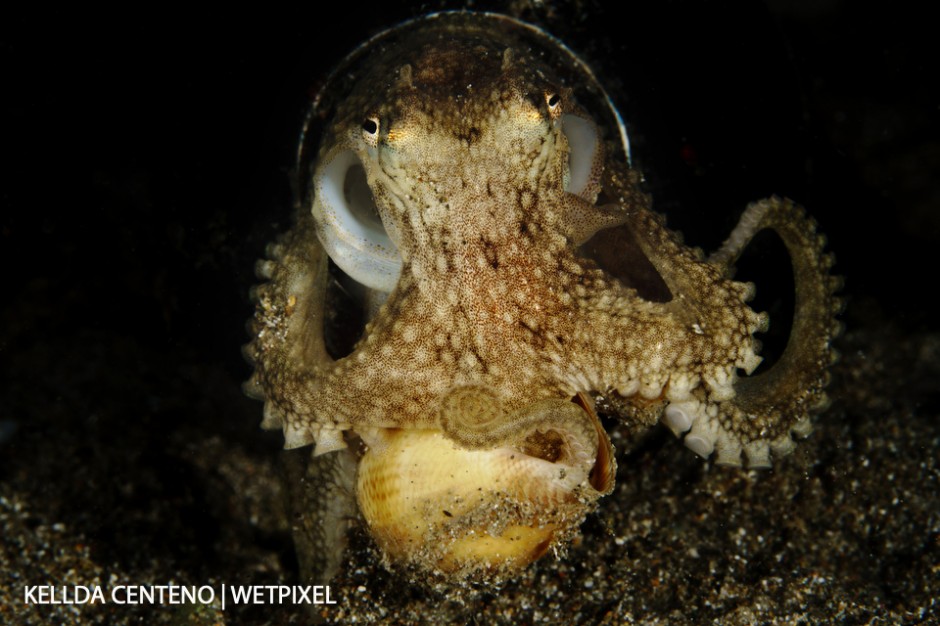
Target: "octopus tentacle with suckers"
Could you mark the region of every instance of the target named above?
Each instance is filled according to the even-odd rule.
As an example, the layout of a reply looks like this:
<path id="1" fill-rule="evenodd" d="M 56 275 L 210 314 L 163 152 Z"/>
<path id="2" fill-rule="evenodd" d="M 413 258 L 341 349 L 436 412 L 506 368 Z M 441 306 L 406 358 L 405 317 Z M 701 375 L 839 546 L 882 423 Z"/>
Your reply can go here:
<path id="1" fill-rule="evenodd" d="M 829 345 L 838 331 L 838 279 L 828 274 L 833 262 L 813 222 L 791 201 L 773 198 L 750 204 L 725 244 L 711 256 L 685 246 L 653 210 L 629 161 L 629 144 L 619 115 L 587 66 L 551 35 L 515 20 L 490 14 L 459 13 L 430 15 L 379 34 L 343 61 L 315 102 L 301 141 L 297 221 L 257 265 L 256 310 L 246 354 L 256 369 L 245 390 L 265 402 L 263 428 L 283 429 L 286 449 L 315 445 L 307 467 L 292 486 L 299 509 L 295 538 L 306 569 L 322 580 L 339 568 L 347 525 L 360 514 L 388 563 L 431 579 L 457 582 L 505 579 L 571 537 L 601 496 L 611 493 L 615 472 L 614 449 L 595 411 L 596 401 L 638 430 L 661 421 L 697 453 L 723 464 L 767 467 L 811 430 L 811 417 L 826 407 L 827 370 L 835 355 Z M 757 333 L 767 328 L 768 318 L 747 306 L 756 288 L 733 280 L 734 263 L 756 232 L 775 229 L 790 253 L 796 291 L 794 320 L 788 344 L 777 362 L 761 373 Z"/>

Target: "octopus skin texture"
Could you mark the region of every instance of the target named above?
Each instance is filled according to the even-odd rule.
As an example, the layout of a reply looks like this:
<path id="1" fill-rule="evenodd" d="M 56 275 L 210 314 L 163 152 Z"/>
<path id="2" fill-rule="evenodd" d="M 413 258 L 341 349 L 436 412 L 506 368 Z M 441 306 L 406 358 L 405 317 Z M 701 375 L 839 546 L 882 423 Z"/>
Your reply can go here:
<path id="1" fill-rule="evenodd" d="M 829 344 L 838 333 L 838 278 L 828 275 L 833 262 L 812 220 L 790 201 L 772 197 L 749 205 L 725 244 L 710 256 L 682 244 L 640 189 L 641 176 L 629 166 L 629 144 L 619 115 L 587 66 L 562 44 L 539 29 L 503 16 L 445 12 L 411 21 L 372 38 L 341 64 L 314 103 L 300 143 L 297 220 L 257 265 L 256 309 L 246 353 L 255 369 L 245 392 L 264 401 L 263 428 L 283 430 L 286 449 L 314 445 L 312 456 L 291 478 L 297 521 L 295 537 L 304 570 L 312 579 L 327 580 L 340 568 L 349 524 L 364 523 L 388 565 L 419 579 L 461 583 L 504 580 L 571 538 L 601 496 L 611 493 L 616 468 L 613 447 L 594 410 L 599 405 L 637 431 L 663 422 L 695 452 L 725 465 L 768 467 L 811 431 L 811 417 L 826 407 L 827 370 L 835 355 Z M 776 230 L 791 257 L 795 288 L 795 312 L 789 340 L 777 363 L 755 375 L 761 359 L 756 333 L 766 329 L 769 317 L 748 307 L 755 285 L 733 281 L 734 263 L 756 232 Z"/>

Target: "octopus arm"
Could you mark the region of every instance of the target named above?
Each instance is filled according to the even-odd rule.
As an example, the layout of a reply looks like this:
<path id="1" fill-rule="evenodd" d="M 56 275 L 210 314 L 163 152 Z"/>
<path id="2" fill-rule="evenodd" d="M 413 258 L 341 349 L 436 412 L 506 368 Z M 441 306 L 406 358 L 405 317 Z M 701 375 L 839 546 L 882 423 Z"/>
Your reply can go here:
<path id="1" fill-rule="evenodd" d="M 575 475 L 582 474 L 596 491 L 604 495 L 612 492 L 616 468 L 612 445 L 591 404 L 583 394 L 578 394 L 574 401 L 558 399 L 543 399 L 520 409 L 507 410 L 498 399 L 482 387 L 464 386 L 453 390 L 441 401 L 440 422 L 444 434 L 462 448 L 470 450 L 490 449 L 507 446 L 514 447 L 531 455 L 556 462 L 564 457 Z"/>
<path id="2" fill-rule="evenodd" d="M 243 348 L 247 358 L 255 367 L 255 372 L 245 386 L 246 394 L 265 401 L 263 428 L 272 429 L 284 428 L 285 448 L 294 448 L 317 443 L 315 455 L 346 447 L 340 430 L 336 425 L 318 420 L 316 416 L 316 382 L 333 363 L 324 345 L 325 283 L 328 277 L 328 256 L 318 242 L 312 217 L 302 213 L 295 228 L 266 250 L 268 259 L 257 262 L 256 271 L 259 277 L 268 281 L 252 289 L 252 296 L 256 303 L 256 312 L 251 324 L 252 341 Z"/>
<path id="3" fill-rule="evenodd" d="M 769 465 L 768 448 L 778 455 L 788 452 L 794 446 L 789 433 L 805 436 L 811 431 L 811 416 L 825 409 L 829 402 L 824 390 L 829 380 L 828 369 L 837 356 L 831 344 L 841 331 L 842 325 L 834 318 L 843 305 L 835 293 L 841 287 L 841 279 L 828 273 L 834 262 L 833 256 L 824 252 L 825 238 L 817 233 L 814 221 L 806 216 L 803 209 L 789 200 L 774 197 L 750 204 L 726 243 L 708 261 L 729 273 L 735 260 L 758 231 L 769 228 L 777 232 L 786 246 L 791 259 L 795 288 L 794 320 L 786 348 L 778 361 L 768 370 L 757 375 L 739 378 L 735 384 L 735 398 L 721 404 L 718 418 L 719 428 L 718 439 L 725 440 L 726 458 L 733 459 L 734 450 L 743 449 L 751 466 Z"/>
<path id="4" fill-rule="evenodd" d="M 333 454 L 310 457 L 306 452 L 298 450 L 284 451 L 282 460 L 287 479 L 288 494 L 294 539 L 300 564 L 300 571 L 310 584 L 327 584 L 336 574 L 342 564 L 349 530 L 357 515 L 355 488 L 356 480 L 356 457 L 348 448 Z"/>
<path id="5" fill-rule="evenodd" d="M 750 467 L 769 467 L 771 455 L 779 457 L 794 449 L 791 433 L 805 437 L 811 430 L 811 416 L 824 410 L 829 403 L 824 390 L 828 382 L 828 369 L 836 355 L 830 344 L 842 329 L 835 317 L 842 305 L 835 295 L 842 281 L 828 273 L 835 260 L 824 251 L 825 241 L 802 208 L 787 200 L 771 198 L 750 205 L 725 244 L 707 260 L 699 250 L 684 247 L 676 236 L 666 228 L 661 217 L 647 208 L 646 197 L 629 190 L 635 189 L 635 173 L 615 166 L 607 177 L 605 191 L 625 207 L 628 218 L 621 230 L 628 229 L 633 242 L 660 278 L 667 294 L 659 296 L 664 312 L 695 332 L 677 338 L 688 345 L 706 346 L 684 370 L 676 364 L 668 366 L 670 382 L 665 391 L 665 401 L 654 407 L 665 424 L 691 449 L 705 458 L 716 452 L 718 464 L 741 465 L 745 457 Z M 757 375 L 750 376 L 760 362 L 753 334 L 766 328 L 767 316 L 755 313 L 745 304 L 753 295 L 753 285 L 732 281 L 733 264 L 758 231 L 772 229 L 780 235 L 791 258 L 796 294 L 793 326 L 783 355 L 771 368 Z M 687 378 L 689 393 L 671 393 L 673 381 Z M 640 282 L 630 275 L 627 281 Z"/>

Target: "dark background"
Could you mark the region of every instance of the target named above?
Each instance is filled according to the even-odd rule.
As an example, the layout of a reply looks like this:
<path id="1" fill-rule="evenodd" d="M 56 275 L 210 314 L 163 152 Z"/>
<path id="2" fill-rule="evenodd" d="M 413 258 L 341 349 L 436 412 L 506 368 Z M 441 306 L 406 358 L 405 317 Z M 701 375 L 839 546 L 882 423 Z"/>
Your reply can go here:
<path id="1" fill-rule="evenodd" d="M 49 324 L 60 329 L 87 326 L 127 333 L 163 345 L 183 343 L 211 359 L 231 360 L 232 375 L 239 373 L 234 347 L 245 338 L 237 321 L 251 311 L 246 298 L 253 262 L 273 233 L 289 224 L 290 191 L 288 174 L 307 101 L 331 66 L 368 34 L 429 8 L 367 3 L 338 7 L 342 13 L 327 20 L 312 7 L 300 12 L 60 13 L 11 20 L 6 26 L 5 142 L 9 152 L 0 236 L 8 269 L 7 300 L 46 298 Z M 746 202 L 774 193 L 794 198 L 809 208 L 829 237 L 850 296 L 906 325 L 930 325 L 935 317 L 934 299 L 918 296 L 940 240 L 934 180 L 938 168 L 936 62 L 929 49 L 925 22 L 915 14 L 834 2 L 719 3 L 697 2 L 636 3 L 616 9 L 588 2 L 522 10 L 523 17 L 539 20 L 588 59 L 619 102 L 633 138 L 637 165 L 647 173 L 656 205 L 691 242 L 712 249 L 728 233 Z"/>
<path id="2" fill-rule="evenodd" d="M 6 26 L 5 142 L 9 151 L 0 236 L 9 271 L 7 297 L 23 298 L 39 276 L 56 284 L 56 302 L 71 296 L 69 316 L 54 313 L 48 322 L 123 330 L 153 342 L 185 342 L 212 358 L 229 358 L 244 335 L 230 320 L 246 316 L 251 263 L 274 232 L 288 224 L 290 200 L 288 173 L 306 103 L 330 67 L 369 33 L 438 5 L 365 4 L 340 6 L 341 15 L 326 19 L 312 7 L 300 12 L 62 13 L 11 20 Z M 847 292 L 908 325 L 932 324 L 936 311 L 931 299 L 916 296 L 940 242 L 934 180 L 938 170 L 936 61 L 930 52 L 926 21 L 913 13 L 830 2 L 723 3 L 697 2 L 634 3 L 617 9 L 589 2 L 522 10 L 523 17 L 536 18 L 587 58 L 620 103 L 633 138 L 638 164 L 647 174 L 657 207 L 693 242 L 713 248 L 730 229 L 746 202 L 774 193 L 796 198 L 817 217 L 848 279 Z"/>
<path id="3" fill-rule="evenodd" d="M 0 257 L 4 270 L 0 324 L 0 485 L 32 506 L 33 528 L 65 518 L 91 550 L 91 560 L 129 571 L 181 572 L 195 582 L 225 576 L 255 557 L 220 547 L 225 542 L 250 543 L 292 573 L 290 539 L 276 524 L 226 530 L 226 515 L 241 516 L 236 482 L 212 463 L 224 463 L 224 447 L 261 460 L 280 447 L 280 435 L 260 432 L 261 405 L 241 396 L 237 385 L 251 373 L 239 354 L 251 308 L 247 295 L 254 261 L 274 235 L 290 225 L 290 175 L 300 124 L 311 96 L 332 66 L 371 33 L 428 10 L 465 4 L 345 3 L 329 18 L 309 2 L 305 9 L 285 11 L 52 11 L 10 16 L 0 28 L 3 56 L 2 139 L 6 160 L 0 210 Z M 645 2 L 616 8 L 600 3 L 471 3 L 472 8 L 510 10 L 558 35 L 593 66 L 620 106 L 631 133 L 636 165 L 646 173 L 654 204 L 691 243 L 713 250 L 731 230 L 746 202 L 775 193 L 804 203 L 826 233 L 846 282 L 848 328 L 892 327 L 904 337 L 937 330 L 936 256 L 940 241 L 937 65 L 929 19 L 899 6 L 842 1 L 776 2 Z M 19 567 L 48 573 L 53 564 L 38 558 Z"/>

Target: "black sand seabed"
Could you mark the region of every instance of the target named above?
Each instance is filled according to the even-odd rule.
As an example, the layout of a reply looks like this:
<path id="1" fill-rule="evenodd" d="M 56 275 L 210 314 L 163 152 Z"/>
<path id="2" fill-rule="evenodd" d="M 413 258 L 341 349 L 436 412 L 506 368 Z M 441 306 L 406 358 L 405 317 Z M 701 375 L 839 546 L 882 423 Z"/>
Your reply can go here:
<path id="1" fill-rule="evenodd" d="M 258 430 L 262 406 L 242 396 L 238 386 L 249 372 L 238 356 L 253 258 L 288 219 L 287 168 L 306 89 L 320 74 L 298 68 L 302 30 L 331 30 L 309 14 L 271 17 L 196 15 L 131 20 L 110 31 L 88 15 L 16 22 L 5 34 L 15 67 L 5 118 L 18 130 L 0 230 L 0 253 L 9 277 L 0 306 L 0 623 L 21 624 L 263 624 L 306 623 L 311 617 L 301 605 L 187 606 L 25 604 L 26 586 L 157 585 L 290 585 L 298 582 L 279 464 L 280 435 Z M 645 52 L 638 80 L 664 110 L 653 116 L 624 77 L 639 119 L 635 138 L 659 206 L 693 243 L 710 246 L 729 230 L 745 201 L 776 191 L 799 198 L 817 217 L 838 257 L 849 303 L 830 392 L 835 402 L 795 453 L 764 472 L 720 468 L 697 458 L 661 428 L 639 438 L 612 426 L 619 466 L 616 489 L 584 523 L 580 539 L 564 555 L 548 556 L 503 588 L 435 594 L 385 571 L 362 532 L 354 534 L 349 564 L 330 587 L 335 604 L 320 613 L 330 623 L 621 624 L 940 624 L 940 467 L 940 339 L 932 296 L 938 243 L 938 146 L 936 82 L 916 16 L 872 14 L 836 1 L 813 9 L 673 3 L 683 20 L 640 6 L 626 23 L 596 8 L 562 5 L 526 11 L 599 61 L 605 82 L 624 65 L 620 26 L 640 22 L 628 40 Z M 371 31 L 400 19 L 356 7 L 331 45 L 309 43 L 311 63 L 326 68 Z M 94 196 L 86 199 L 67 182 L 70 171 L 89 167 Z M 33 31 L 48 37 L 58 72 L 46 65 Z M 711 223 L 717 234 L 695 237 L 700 220 Z M 698 83 L 703 75 L 719 83 L 711 93 Z M 753 58 L 734 52 L 743 37 Z M 67 199 L 47 200 L 60 185 Z M 24 127 L 35 116 L 45 128 Z"/>

